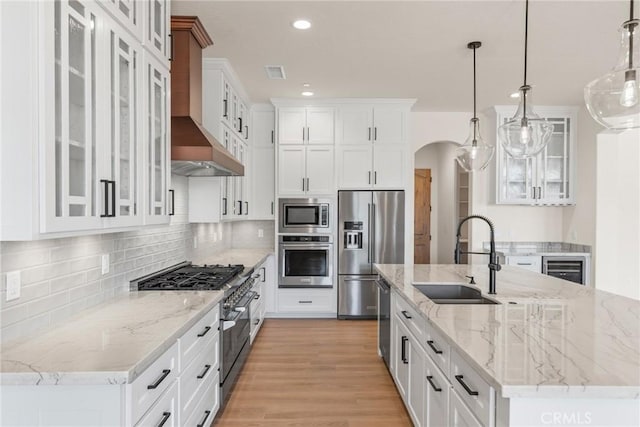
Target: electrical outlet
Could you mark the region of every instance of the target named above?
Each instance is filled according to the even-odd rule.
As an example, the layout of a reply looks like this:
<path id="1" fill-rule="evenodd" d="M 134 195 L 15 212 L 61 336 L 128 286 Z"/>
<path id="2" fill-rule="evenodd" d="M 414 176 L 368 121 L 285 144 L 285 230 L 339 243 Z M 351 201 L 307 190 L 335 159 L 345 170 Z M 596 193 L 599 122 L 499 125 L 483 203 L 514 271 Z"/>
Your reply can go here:
<path id="1" fill-rule="evenodd" d="M 6 300 L 9 301 L 17 299 L 20 297 L 21 289 L 21 275 L 20 271 L 14 271 L 6 273 L 6 290 L 7 288 L 6 296 Z"/>
<path id="2" fill-rule="evenodd" d="M 198 240 L 197 236 L 194 236 L 193 239 L 193 247 L 194 249 L 198 247 Z"/>
<path id="3" fill-rule="evenodd" d="M 109 254 L 102 254 L 101 259 L 101 267 L 102 275 L 109 273 L 110 259 Z"/>
<path id="4" fill-rule="evenodd" d="M 264 236 L 264 230 L 262 229 L 258 229 L 258 238 L 263 238 Z"/>

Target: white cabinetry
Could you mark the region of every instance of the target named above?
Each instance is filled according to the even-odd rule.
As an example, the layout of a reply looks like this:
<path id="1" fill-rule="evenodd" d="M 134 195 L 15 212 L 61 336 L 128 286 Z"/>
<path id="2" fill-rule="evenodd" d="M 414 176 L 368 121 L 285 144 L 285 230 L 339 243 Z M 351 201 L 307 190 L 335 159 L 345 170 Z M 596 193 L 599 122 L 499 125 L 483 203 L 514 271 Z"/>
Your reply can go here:
<path id="1" fill-rule="evenodd" d="M 496 204 L 542 205 L 570 205 L 575 204 L 576 182 L 575 166 L 577 157 L 576 129 L 577 125 L 577 109 L 573 107 L 535 107 L 535 112 L 548 120 L 552 124 L 554 129 L 550 141 L 545 149 L 539 154 L 534 157 L 525 159 L 514 159 L 510 157 L 498 141 L 496 156 Z M 509 119 L 515 112 L 515 106 L 495 106 L 497 120 L 495 126 L 499 126 Z"/>
<path id="2" fill-rule="evenodd" d="M 268 265 L 272 256 L 270 255 L 262 264 L 256 267 L 254 276 L 256 280 L 252 289 L 256 294 L 250 306 L 250 342 L 253 343 L 261 327 L 265 317 L 268 293 L 272 292 L 272 286 L 268 285 L 270 281 L 268 274 L 272 272 Z"/>
<path id="3" fill-rule="evenodd" d="M 143 13 L 145 13 L 142 2 L 139 0 L 101 0 L 101 4 L 125 27 L 132 33 L 133 33 L 138 40 L 142 41 L 143 35 Z"/>
<path id="4" fill-rule="evenodd" d="M 445 376 L 435 364 L 429 356 L 424 357 L 425 365 L 425 376 L 424 393 L 425 393 L 423 418 L 425 427 L 449 426 L 449 411 L 450 385 Z"/>
<path id="5" fill-rule="evenodd" d="M 333 146 L 323 146 L 285 145 L 279 147 L 278 170 L 278 193 L 290 195 L 319 194 L 330 194 L 334 192 L 333 179 Z"/>
<path id="6" fill-rule="evenodd" d="M 344 105 L 339 108 L 337 147 L 338 189 L 349 189 L 372 188 L 379 189 L 403 189 L 407 182 L 408 158 L 410 154 L 407 142 L 407 118 L 409 111 L 409 106 L 404 103 L 400 105 Z"/>
<path id="7" fill-rule="evenodd" d="M 533 255 L 515 256 L 510 255 L 505 257 L 505 263 L 508 265 L 514 266 L 522 268 L 539 273 L 543 272 L 542 271 L 542 257 Z"/>
<path id="8" fill-rule="evenodd" d="M 138 3 L 137 7 L 145 7 L 145 32 L 144 43 L 148 50 L 154 54 L 161 62 L 165 68 L 169 68 L 169 63 L 171 52 L 170 23 L 170 0 L 155 0 L 151 1 L 142 1 Z M 124 2 L 120 0 L 120 3 Z"/>
<path id="9" fill-rule="evenodd" d="M 78 1 L 50 2 L 2 2 L 2 29 L 4 35 L 25 34 L 19 46 L 13 46 L 8 37 L 2 37 L 3 56 L 11 55 L 12 62 L 3 68 L 2 79 L 3 97 L 20 103 L 11 107 L 27 113 L 16 115 L 17 120 L 4 121 L 2 129 L 3 152 L 1 170 L 3 186 L 1 240 L 22 240 L 110 231 L 151 223 L 165 223 L 169 221 L 166 210 L 169 176 L 168 169 L 168 117 L 167 100 L 169 93 L 168 69 L 154 60 L 135 37 L 112 17 L 110 12 L 126 25 L 128 17 L 114 13 L 111 3 Z M 123 7 L 138 4 L 122 0 Z"/>
<path id="10" fill-rule="evenodd" d="M 251 136 L 251 179 L 250 202 L 252 207 L 249 212 L 250 219 L 267 220 L 273 220 L 275 209 L 275 112 L 272 105 L 254 105 L 251 110 L 251 126 L 253 130 Z"/>
<path id="11" fill-rule="evenodd" d="M 282 107 L 278 109 L 278 141 L 280 145 L 289 144 L 334 144 L 334 123 L 335 109 L 332 107 Z"/>

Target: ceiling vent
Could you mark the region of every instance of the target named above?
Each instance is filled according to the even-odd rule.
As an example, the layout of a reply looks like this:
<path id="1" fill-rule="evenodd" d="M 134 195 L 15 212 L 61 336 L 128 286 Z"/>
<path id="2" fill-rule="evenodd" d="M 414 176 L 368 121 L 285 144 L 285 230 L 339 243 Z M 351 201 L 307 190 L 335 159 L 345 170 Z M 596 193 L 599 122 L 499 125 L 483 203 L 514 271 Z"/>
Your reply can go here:
<path id="1" fill-rule="evenodd" d="M 269 79 L 279 80 L 283 80 L 286 79 L 285 71 L 284 70 L 283 66 L 271 65 L 267 65 L 269 66 L 265 66 L 265 68 L 267 75 Z"/>

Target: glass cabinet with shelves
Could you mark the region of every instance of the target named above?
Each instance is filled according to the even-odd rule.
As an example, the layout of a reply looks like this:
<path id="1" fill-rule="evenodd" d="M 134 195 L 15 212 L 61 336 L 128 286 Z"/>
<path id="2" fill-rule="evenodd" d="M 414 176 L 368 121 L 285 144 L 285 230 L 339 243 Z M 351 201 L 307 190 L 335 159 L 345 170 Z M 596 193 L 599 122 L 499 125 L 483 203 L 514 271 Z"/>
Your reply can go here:
<path id="1" fill-rule="evenodd" d="M 534 205 L 571 205 L 575 203 L 575 176 L 577 107 L 537 107 L 535 112 L 549 121 L 554 128 L 550 141 L 543 151 L 534 157 L 523 159 L 515 159 L 509 156 L 497 140 L 496 144 L 496 204 Z M 496 107 L 497 127 L 510 118 L 515 111 L 515 106 Z"/>

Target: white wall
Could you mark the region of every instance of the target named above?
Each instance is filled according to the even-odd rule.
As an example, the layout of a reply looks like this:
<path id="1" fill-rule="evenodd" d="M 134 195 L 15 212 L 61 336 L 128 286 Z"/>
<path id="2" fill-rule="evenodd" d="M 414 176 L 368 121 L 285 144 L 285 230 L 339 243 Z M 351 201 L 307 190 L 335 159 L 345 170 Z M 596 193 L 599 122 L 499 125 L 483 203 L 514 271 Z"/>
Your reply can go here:
<path id="1" fill-rule="evenodd" d="M 622 133 L 604 132 L 597 137 L 597 157 L 596 224 L 595 237 L 597 246 L 596 261 L 596 288 L 640 300 L 640 131 L 636 129 Z"/>

